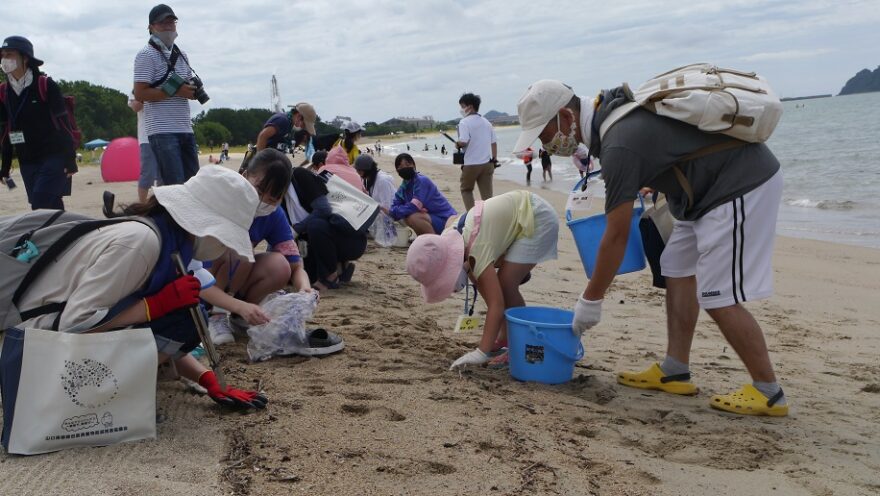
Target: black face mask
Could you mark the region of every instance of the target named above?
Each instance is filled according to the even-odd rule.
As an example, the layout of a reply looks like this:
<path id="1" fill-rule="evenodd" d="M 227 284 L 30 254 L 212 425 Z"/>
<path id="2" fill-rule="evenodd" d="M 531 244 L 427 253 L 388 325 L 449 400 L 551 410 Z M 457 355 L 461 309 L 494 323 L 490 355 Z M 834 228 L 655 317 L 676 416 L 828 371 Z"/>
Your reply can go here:
<path id="1" fill-rule="evenodd" d="M 414 178 L 416 174 L 415 168 L 410 167 L 402 168 L 397 171 L 397 172 L 400 177 L 405 180 L 410 180 Z"/>

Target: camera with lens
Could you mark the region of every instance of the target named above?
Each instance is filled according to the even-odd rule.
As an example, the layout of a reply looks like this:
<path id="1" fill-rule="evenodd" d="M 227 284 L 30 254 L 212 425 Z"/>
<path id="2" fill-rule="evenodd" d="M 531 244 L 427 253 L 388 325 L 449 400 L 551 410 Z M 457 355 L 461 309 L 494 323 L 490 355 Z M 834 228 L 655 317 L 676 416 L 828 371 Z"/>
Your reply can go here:
<path id="1" fill-rule="evenodd" d="M 211 99 L 205 91 L 203 87 L 204 86 L 202 81 L 197 75 L 193 75 L 188 84 L 195 86 L 194 97 L 199 103 L 203 105 L 207 103 Z"/>

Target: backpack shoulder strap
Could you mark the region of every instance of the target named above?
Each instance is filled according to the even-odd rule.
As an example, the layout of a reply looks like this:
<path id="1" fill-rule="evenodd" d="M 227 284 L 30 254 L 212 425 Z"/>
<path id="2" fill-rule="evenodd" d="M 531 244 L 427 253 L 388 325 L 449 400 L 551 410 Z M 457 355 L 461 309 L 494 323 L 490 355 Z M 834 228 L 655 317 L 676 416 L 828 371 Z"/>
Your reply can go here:
<path id="1" fill-rule="evenodd" d="M 12 297 L 12 303 L 17 306 L 26 291 L 39 275 L 52 263 L 75 241 L 87 234 L 98 229 L 123 222 L 138 221 L 148 225 L 158 234 L 158 228 L 144 219 L 128 217 L 122 217 L 113 219 L 85 221 L 73 227 L 60 237 L 37 258 L 22 280 Z"/>
<path id="2" fill-rule="evenodd" d="M 171 50 L 171 54 L 170 58 L 166 58 L 163 50 L 151 39 L 148 43 L 162 56 L 166 63 L 166 73 L 159 79 L 150 84 L 150 88 L 156 88 L 162 84 L 174 70 L 178 59 L 180 57 L 181 53 L 177 45 L 174 45 Z"/>
<path id="3" fill-rule="evenodd" d="M 599 132 L 600 140 L 603 140 L 606 133 L 612 127 L 624 117 L 640 106 L 637 102 L 629 102 L 614 109 L 602 122 Z"/>
<path id="4" fill-rule="evenodd" d="M 692 187 L 682 170 L 680 166 L 687 162 L 715 153 L 744 146 L 750 143 L 737 139 L 729 140 L 703 147 L 681 158 L 672 164 L 674 173 L 679 184 L 687 195 L 688 201 L 686 210 L 690 209 L 694 204 L 694 195 Z"/>
<path id="5" fill-rule="evenodd" d="M 49 79 L 47 75 L 41 74 L 38 78 L 38 92 L 40 100 L 44 103 L 48 101 L 48 81 Z"/>
<path id="6" fill-rule="evenodd" d="M 4 104 L 5 105 L 6 100 L 7 88 L 8 84 L 6 82 L 2 82 L 1 84 L 0 82 L 0 104 Z"/>

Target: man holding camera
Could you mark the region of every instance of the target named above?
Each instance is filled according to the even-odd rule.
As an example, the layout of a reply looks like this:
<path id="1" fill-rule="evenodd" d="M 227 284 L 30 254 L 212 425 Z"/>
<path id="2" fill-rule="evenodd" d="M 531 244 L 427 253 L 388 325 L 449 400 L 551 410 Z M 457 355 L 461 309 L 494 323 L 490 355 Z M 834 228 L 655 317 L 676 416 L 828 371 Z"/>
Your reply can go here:
<path id="1" fill-rule="evenodd" d="M 479 114 L 481 98 L 473 93 L 465 93 L 460 98 L 459 102 L 462 118 L 458 125 L 458 138 L 456 145 L 460 150 L 464 149 L 463 160 L 459 163 L 458 159 L 454 156 L 454 163 L 461 165 L 460 188 L 465 208 L 469 211 L 475 204 L 473 191 L 475 184 L 479 189 L 483 202 L 493 196 L 493 180 L 494 170 L 497 165 L 497 148 L 495 131 L 490 122 Z"/>
<path id="2" fill-rule="evenodd" d="M 189 101 L 195 99 L 203 104 L 209 100 L 200 80 L 194 73 L 185 53 L 175 45 L 177 17 L 169 6 L 160 3 L 150 11 L 148 28 L 150 35 L 148 43 L 136 56 L 134 64 L 134 98 L 144 103 L 144 119 L 149 142 L 158 163 L 159 175 L 164 185 L 181 184 L 196 174 L 199 168 L 198 155 L 191 121 Z"/>

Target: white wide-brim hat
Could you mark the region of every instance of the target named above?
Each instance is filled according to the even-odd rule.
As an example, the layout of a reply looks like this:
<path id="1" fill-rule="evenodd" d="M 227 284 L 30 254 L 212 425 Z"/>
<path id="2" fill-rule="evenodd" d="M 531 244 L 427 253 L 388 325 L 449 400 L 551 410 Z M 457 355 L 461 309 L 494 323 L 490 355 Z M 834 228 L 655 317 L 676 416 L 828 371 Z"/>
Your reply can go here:
<path id="1" fill-rule="evenodd" d="M 541 80 L 531 84 L 518 103 L 518 116 L 522 130 L 513 150 L 514 154 L 522 152 L 532 144 L 551 120 L 557 115 L 560 109 L 566 106 L 575 94 L 572 88 L 557 80 Z"/>
<path id="2" fill-rule="evenodd" d="M 197 237 L 210 236 L 249 261 L 254 262 L 253 250 L 248 231 L 254 219 L 260 201 L 255 189 L 245 178 L 233 171 L 218 165 L 208 165 L 200 168 L 197 174 L 183 184 L 154 187 L 153 192 L 158 202 L 166 209 L 177 224 L 187 232 Z"/>

